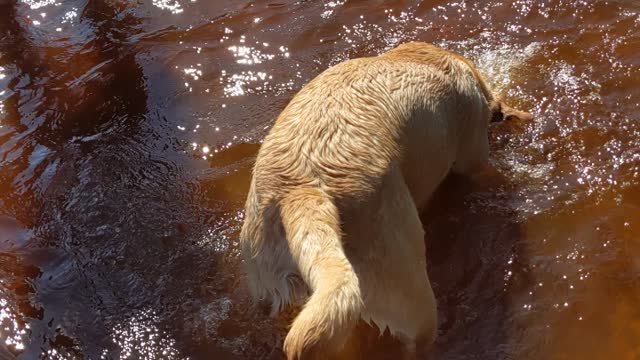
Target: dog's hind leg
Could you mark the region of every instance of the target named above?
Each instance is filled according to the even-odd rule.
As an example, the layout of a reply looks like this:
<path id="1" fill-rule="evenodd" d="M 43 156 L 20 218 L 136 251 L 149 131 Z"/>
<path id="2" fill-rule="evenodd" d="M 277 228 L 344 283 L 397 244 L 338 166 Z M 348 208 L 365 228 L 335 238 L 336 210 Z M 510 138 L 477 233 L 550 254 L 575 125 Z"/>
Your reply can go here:
<path id="1" fill-rule="evenodd" d="M 436 301 L 427 275 L 424 238 L 424 231 L 415 204 L 399 170 L 394 168 L 385 178 L 374 221 L 366 225 L 370 228 L 365 235 L 371 239 L 366 248 L 358 249 L 355 262 L 363 291 L 365 306 L 364 321 L 373 320 L 382 331 L 388 326 L 390 331 L 406 344 L 410 351 L 417 350 L 414 346 L 422 347 L 431 345 L 436 334 L 437 320 Z M 364 231 L 364 224 L 360 230 Z"/>

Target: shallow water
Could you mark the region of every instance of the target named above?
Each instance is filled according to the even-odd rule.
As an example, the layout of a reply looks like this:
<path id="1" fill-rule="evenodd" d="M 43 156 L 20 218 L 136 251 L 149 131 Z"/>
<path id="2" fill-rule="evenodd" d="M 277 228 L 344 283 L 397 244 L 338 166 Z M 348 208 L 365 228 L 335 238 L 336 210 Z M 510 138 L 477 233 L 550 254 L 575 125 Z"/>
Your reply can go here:
<path id="1" fill-rule="evenodd" d="M 237 238 L 252 159 L 275 117 L 300 87 L 327 67 L 348 58 L 378 54 L 408 39 L 432 42 L 471 57 L 494 85 L 512 103 L 536 114 L 534 123 L 501 123 L 492 128 L 492 173 L 472 180 L 452 178 L 446 181 L 423 216 L 427 232 L 429 271 L 439 303 L 439 336 L 432 355 L 439 359 L 640 359 L 640 115 L 640 1 L 386 1 L 278 2 L 178 0 L 114 1 L 0 0 L 0 358 L 173 359 L 265 359 L 280 342 L 285 323 L 269 319 L 262 310 L 250 307 L 238 268 Z M 375 341 L 370 334 L 361 338 L 363 357 L 395 359 L 399 347 L 386 337 Z"/>

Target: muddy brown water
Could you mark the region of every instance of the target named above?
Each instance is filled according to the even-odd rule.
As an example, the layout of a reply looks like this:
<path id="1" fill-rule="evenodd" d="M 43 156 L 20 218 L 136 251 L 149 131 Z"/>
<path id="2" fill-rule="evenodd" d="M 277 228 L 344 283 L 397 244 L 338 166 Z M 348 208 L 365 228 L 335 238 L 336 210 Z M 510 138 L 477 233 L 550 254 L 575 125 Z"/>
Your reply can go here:
<path id="1" fill-rule="evenodd" d="M 325 68 L 349 58 L 377 54 L 407 40 L 432 42 L 470 57 L 509 101 L 536 114 L 534 123 L 500 123 L 491 129 L 492 172 L 475 179 L 449 178 L 424 213 L 429 271 L 439 303 L 439 335 L 431 357 L 435 359 L 640 359 L 640 1 L 332 1 L 158 0 L 124 1 L 0 0 L 0 359 L 263 359 L 280 343 L 285 325 L 249 304 L 238 264 L 237 237 L 252 159 L 275 117 L 299 88 Z M 368 329 L 360 341 L 360 358 L 397 358 L 398 345 L 386 336 L 376 340 Z"/>

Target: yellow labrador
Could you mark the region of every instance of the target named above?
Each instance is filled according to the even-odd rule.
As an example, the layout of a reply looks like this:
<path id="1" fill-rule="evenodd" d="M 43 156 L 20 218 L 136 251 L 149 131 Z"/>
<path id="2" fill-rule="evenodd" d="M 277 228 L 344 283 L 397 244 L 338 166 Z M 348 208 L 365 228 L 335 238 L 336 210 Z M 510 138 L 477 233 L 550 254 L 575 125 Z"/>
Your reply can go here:
<path id="1" fill-rule="evenodd" d="M 270 300 L 275 314 L 287 304 L 307 299 L 285 339 L 284 349 L 288 359 L 324 359 L 339 353 L 360 318 L 373 322 L 383 329 L 387 327 L 411 349 L 430 345 L 436 333 L 436 303 L 426 270 L 424 234 L 418 212 L 449 171 L 470 174 L 484 167 L 489 158 L 488 127 L 490 122 L 509 117 L 531 119 L 531 115 L 508 107 L 496 97 L 470 61 L 456 54 L 429 44 L 414 42 L 401 45 L 379 56 L 345 61 L 323 72 L 303 88 L 280 114 L 258 153 L 246 205 L 245 220 L 241 233 L 241 244 L 250 287 L 255 297 Z"/>

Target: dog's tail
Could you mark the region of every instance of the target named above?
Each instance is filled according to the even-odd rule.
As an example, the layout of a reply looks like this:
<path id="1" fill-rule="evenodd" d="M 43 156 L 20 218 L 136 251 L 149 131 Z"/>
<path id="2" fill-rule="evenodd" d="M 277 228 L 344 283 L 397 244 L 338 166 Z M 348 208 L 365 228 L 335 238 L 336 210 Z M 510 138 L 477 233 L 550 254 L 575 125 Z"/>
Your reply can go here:
<path id="1" fill-rule="evenodd" d="M 285 340 L 284 349 L 289 360 L 302 359 L 326 358 L 326 354 L 340 351 L 360 317 L 363 306 L 358 279 L 343 250 L 338 211 L 332 199 L 322 191 L 315 189 L 299 189 L 286 195 L 281 204 L 281 216 L 292 256 L 298 265 L 301 276 L 311 290 L 312 294 L 294 322 Z"/>

